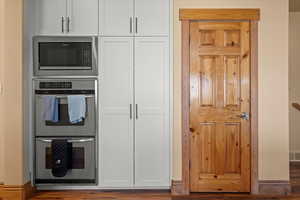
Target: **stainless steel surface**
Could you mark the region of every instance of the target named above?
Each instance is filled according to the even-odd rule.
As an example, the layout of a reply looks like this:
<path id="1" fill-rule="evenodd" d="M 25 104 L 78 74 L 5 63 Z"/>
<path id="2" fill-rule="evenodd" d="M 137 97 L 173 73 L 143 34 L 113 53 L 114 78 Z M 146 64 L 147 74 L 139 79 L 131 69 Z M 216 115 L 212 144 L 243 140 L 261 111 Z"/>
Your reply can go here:
<path id="1" fill-rule="evenodd" d="M 34 79 L 33 91 L 35 95 L 34 102 L 34 117 L 35 137 L 61 137 L 63 136 L 68 137 L 77 136 L 88 137 L 92 137 L 97 136 L 98 125 L 97 120 L 97 99 L 96 95 L 97 91 L 97 79 L 65 79 L 58 78 L 54 79 Z M 81 94 L 86 96 L 87 113 L 83 124 L 79 126 L 71 124 L 64 124 L 57 126 L 54 124 L 47 124 L 43 119 L 43 111 L 44 105 L 42 97 L 44 95 L 56 96 L 61 99 L 59 104 L 68 104 L 67 97 L 69 95 L 77 95 L 75 94 L 67 94 L 57 93 L 56 90 L 60 90 L 59 88 L 55 89 L 54 87 L 54 92 L 48 92 L 45 94 L 35 94 L 36 90 L 52 90 L 40 88 L 40 82 L 72 82 L 72 88 L 66 90 L 94 90 L 96 94 Z M 67 89 L 61 88 L 62 91 Z"/>
<path id="2" fill-rule="evenodd" d="M 69 34 L 70 30 L 70 17 L 67 17 L 67 31 Z"/>
<path id="3" fill-rule="evenodd" d="M 41 66 L 40 69 L 43 70 L 78 70 L 79 67 L 73 66 L 63 67 L 65 66 L 56 67 L 58 66 L 46 66 L 48 67 L 44 66 Z M 87 66 L 86 66 L 82 66 L 81 65 L 80 70 L 88 70 L 92 68 Z"/>
<path id="4" fill-rule="evenodd" d="M 138 119 L 138 104 L 136 104 L 136 110 L 135 111 L 136 115 L 136 119 Z"/>
<path id="5" fill-rule="evenodd" d="M 42 95 L 40 94 L 35 96 L 42 98 L 40 97 L 45 96 L 54 96 L 59 99 L 63 99 L 67 98 L 69 98 L 67 97 L 71 95 L 60 96 L 56 95 L 46 94 Z M 93 95 L 85 95 L 85 98 L 95 98 L 95 96 Z"/>
<path id="6" fill-rule="evenodd" d="M 132 25 L 133 21 L 132 17 L 130 17 L 130 33 L 134 32 L 133 31 L 133 23 Z"/>
<path id="7" fill-rule="evenodd" d="M 62 33 L 64 33 L 64 19 L 63 15 L 61 19 L 62 29 Z"/>
<path id="8" fill-rule="evenodd" d="M 71 36 L 73 37 L 67 36 L 33 36 L 33 56 L 34 76 L 37 77 L 46 77 L 44 78 L 51 77 L 87 77 L 98 76 L 98 38 L 95 36 Z M 60 65 L 55 66 L 41 65 L 39 56 L 40 54 L 39 48 L 40 48 L 39 44 L 42 43 L 52 43 L 50 42 L 57 43 L 65 43 L 63 42 L 70 43 L 83 42 L 83 43 L 87 42 L 91 43 L 91 66 L 81 65 L 83 66 L 58 66 Z M 62 28 L 65 33 L 66 26 L 65 28 L 66 19 L 62 16 L 62 21 L 64 21 Z"/>
<path id="9" fill-rule="evenodd" d="M 136 33 L 138 33 L 138 17 L 135 18 L 135 23 Z"/>
<path id="10" fill-rule="evenodd" d="M 249 113 L 244 112 L 239 115 L 237 116 L 245 120 L 249 120 L 250 118 Z"/>
<path id="11" fill-rule="evenodd" d="M 130 119 L 132 119 L 132 104 L 130 104 Z"/>
<path id="12" fill-rule="evenodd" d="M 93 138 L 89 138 L 87 139 L 73 139 L 67 140 L 67 142 L 72 143 L 80 143 L 91 142 L 95 140 Z M 43 139 L 39 138 L 36 140 L 47 143 L 51 143 L 54 139 Z"/>
<path id="13" fill-rule="evenodd" d="M 96 166 L 96 156 L 95 147 L 96 143 L 94 138 L 79 138 L 65 137 L 60 139 L 66 139 L 72 142 L 72 149 L 79 149 L 77 148 L 83 149 L 83 157 L 77 157 L 74 163 L 81 163 L 80 167 L 74 168 L 68 171 L 65 177 L 54 177 L 52 173 L 52 169 L 46 166 L 46 161 L 51 162 L 50 157 L 45 155 L 47 155 L 47 149 L 51 148 L 51 141 L 57 138 L 53 137 L 50 137 L 48 138 L 36 138 L 35 142 L 36 146 L 36 151 L 35 153 L 36 157 L 35 164 L 36 168 L 35 175 L 35 181 L 42 185 L 54 184 L 59 185 L 63 184 L 66 185 L 87 185 L 96 184 L 97 175 Z M 88 180 L 92 181 L 88 183 L 84 182 L 80 183 L 80 180 Z M 78 180 L 75 182 L 69 180 L 71 180 Z M 46 182 L 39 182 L 43 180 Z"/>

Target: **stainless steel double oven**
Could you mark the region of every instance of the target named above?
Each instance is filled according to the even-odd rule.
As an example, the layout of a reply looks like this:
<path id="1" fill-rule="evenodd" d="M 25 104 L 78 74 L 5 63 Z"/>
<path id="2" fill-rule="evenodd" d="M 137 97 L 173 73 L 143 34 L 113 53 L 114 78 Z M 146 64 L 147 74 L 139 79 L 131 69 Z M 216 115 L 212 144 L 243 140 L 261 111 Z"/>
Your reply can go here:
<path id="1" fill-rule="evenodd" d="M 33 94 L 33 110 L 34 144 L 34 178 L 35 184 L 42 185 L 47 184 L 78 185 L 85 185 L 96 184 L 97 180 L 97 121 L 97 39 L 93 37 L 50 37 L 38 36 L 33 38 L 34 65 Z M 78 96 L 84 99 L 85 115 L 82 120 L 74 122 L 70 120 L 70 98 Z M 56 119 L 52 120 L 45 118 L 45 111 L 52 112 L 55 106 Z M 54 169 L 61 165 L 65 168 L 66 173 L 58 175 L 54 173 Z M 59 142 L 66 147 L 57 145 Z M 72 106 L 76 108 L 74 101 Z M 54 151 L 54 144 L 56 149 L 59 151 Z M 57 159 L 58 155 L 63 157 Z M 53 101 L 51 105 L 49 99 Z M 62 156 L 68 157 L 68 160 Z"/>

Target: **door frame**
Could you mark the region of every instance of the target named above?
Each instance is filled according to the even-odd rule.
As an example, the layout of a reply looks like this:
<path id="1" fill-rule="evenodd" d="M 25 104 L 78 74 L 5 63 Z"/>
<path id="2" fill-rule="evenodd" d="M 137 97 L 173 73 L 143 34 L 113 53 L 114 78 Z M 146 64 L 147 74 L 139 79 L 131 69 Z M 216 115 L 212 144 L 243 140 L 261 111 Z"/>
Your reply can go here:
<path id="1" fill-rule="evenodd" d="M 190 108 L 190 69 L 190 22 L 193 21 L 236 21 L 250 21 L 250 44 L 251 48 L 250 73 L 251 107 L 250 111 L 251 135 L 251 194 L 259 194 L 258 173 L 258 22 L 260 19 L 260 9 L 180 9 L 180 19 L 182 26 L 182 94 L 182 168 L 182 182 L 175 184 L 172 190 L 174 194 L 190 194 L 190 133 L 189 126 L 190 118 L 189 120 Z"/>

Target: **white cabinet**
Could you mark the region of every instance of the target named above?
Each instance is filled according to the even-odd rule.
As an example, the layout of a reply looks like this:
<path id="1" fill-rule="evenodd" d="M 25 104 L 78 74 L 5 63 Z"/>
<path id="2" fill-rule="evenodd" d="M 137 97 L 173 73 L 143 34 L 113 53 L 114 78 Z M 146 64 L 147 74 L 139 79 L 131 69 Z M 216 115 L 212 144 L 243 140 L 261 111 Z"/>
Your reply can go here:
<path id="1" fill-rule="evenodd" d="M 65 17 L 67 10 L 67 1 L 65 0 L 35 0 L 35 7 L 37 24 L 36 23 L 37 29 L 37 34 L 42 35 L 53 35 L 62 34 L 65 27 Z"/>
<path id="2" fill-rule="evenodd" d="M 138 23 L 134 26 L 136 27 L 136 33 L 134 33 L 138 36 L 167 36 L 169 32 L 169 0 L 135 0 L 135 23 Z"/>
<path id="3" fill-rule="evenodd" d="M 168 38 L 135 38 L 135 103 L 137 107 L 136 111 L 135 130 L 135 185 L 139 187 L 156 186 L 169 186 L 169 171 L 170 167 L 169 152 L 170 145 L 169 144 L 170 139 L 169 130 L 169 55 Z"/>
<path id="4" fill-rule="evenodd" d="M 83 35 L 97 35 L 98 33 L 98 0 L 68 0 L 68 16 L 70 17 L 69 28 L 69 32 L 70 34 Z M 68 28 L 68 23 L 67 26 Z"/>
<path id="5" fill-rule="evenodd" d="M 99 182 L 102 187 L 128 187 L 133 186 L 133 155 L 133 133 L 133 115 L 132 111 L 133 103 L 133 38 L 101 38 L 100 45 L 101 49 L 100 50 L 100 78 L 100 123 L 99 139 L 100 151 L 100 178 Z"/>
<path id="6" fill-rule="evenodd" d="M 64 35 L 68 34 L 73 35 L 98 35 L 98 0 L 35 0 L 35 7 L 37 24 L 36 35 Z"/>
<path id="7" fill-rule="evenodd" d="M 100 35 L 115 36 L 129 36 L 133 35 L 133 11 L 134 13 L 132 0 L 100 0 L 99 9 L 100 16 L 99 19 Z"/>
<path id="8" fill-rule="evenodd" d="M 168 36 L 169 32 L 169 0 L 100 0 L 100 13 L 100 35 L 105 36 L 133 36 L 131 35 L 140 36 Z"/>
<path id="9" fill-rule="evenodd" d="M 100 166 L 100 187 L 105 188 L 114 188 L 118 187 L 129 188 L 166 187 L 170 186 L 170 148 L 169 117 L 169 37 L 157 37 L 135 38 L 103 37 L 100 44 L 101 48 L 100 81 Z"/>

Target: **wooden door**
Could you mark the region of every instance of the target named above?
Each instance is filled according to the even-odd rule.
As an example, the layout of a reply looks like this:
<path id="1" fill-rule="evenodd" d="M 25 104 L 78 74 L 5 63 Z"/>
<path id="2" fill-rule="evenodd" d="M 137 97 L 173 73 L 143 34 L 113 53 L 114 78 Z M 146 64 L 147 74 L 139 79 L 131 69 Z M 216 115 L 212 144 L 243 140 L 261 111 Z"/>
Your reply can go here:
<path id="1" fill-rule="evenodd" d="M 65 34 L 66 28 L 66 21 L 67 5 L 67 1 L 65 0 L 35 0 L 35 7 L 37 23 L 37 27 L 36 34 L 41 35 L 61 35 Z"/>
<path id="2" fill-rule="evenodd" d="M 100 3 L 100 7 L 99 11 L 100 13 L 100 26 L 99 24 L 100 30 L 100 34 L 106 36 L 132 36 L 134 31 L 134 21 L 133 17 L 134 13 L 134 4 L 133 0 L 100 0 L 99 3 Z"/>
<path id="3" fill-rule="evenodd" d="M 169 122 L 169 37 L 161 37 L 145 38 L 141 37 L 139 38 L 135 38 L 135 101 L 136 105 L 135 114 L 135 187 L 166 187 L 170 186 L 170 145 Z"/>
<path id="4" fill-rule="evenodd" d="M 133 177 L 134 164 L 133 133 L 134 129 L 133 100 L 133 55 L 134 47 L 132 38 L 106 37 L 102 37 L 100 41 L 100 49 L 99 53 L 100 61 L 100 85 L 99 93 L 100 99 L 100 117 L 99 124 L 100 128 L 99 133 L 100 137 L 99 142 L 100 158 L 100 177 L 99 181 L 101 187 L 132 187 L 134 182 Z"/>
<path id="5" fill-rule="evenodd" d="M 190 22 L 190 134 L 190 157 L 191 161 L 190 166 L 190 187 L 192 192 L 250 192 L 250 120 L 246 118 L 250 110 L 250 26 L 248 22 L 221 23 L 217 22 Z"/>
<path id="6" fill-rule="evenodd" d="M 69 30 L 68 34 L 79 35 L 98 35 L 98 18 L 99 18 L 98 14 L 99 14 L 98 10 L 99 6 L 98 4 L 99 0 L 68 0 L 68 11 L 67 15 L 70 19 L 69 26 L 68 30 Z"/>
<path id="7" fill-rule="evenodd" d="M 169 0 L 135 0 L 135 34 L 138 36 L 168 36 L 169 34 L 169 12 L 170 4 Z"/>

